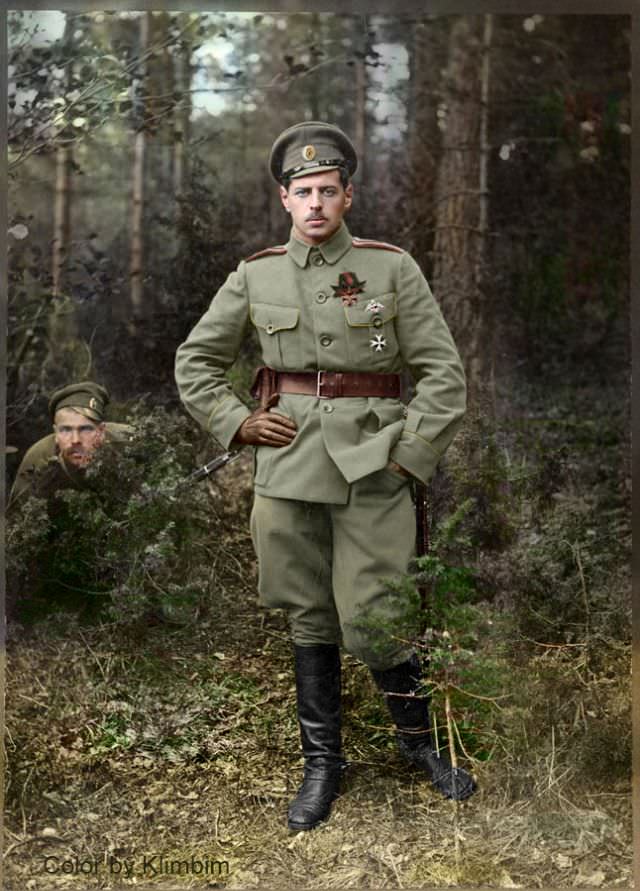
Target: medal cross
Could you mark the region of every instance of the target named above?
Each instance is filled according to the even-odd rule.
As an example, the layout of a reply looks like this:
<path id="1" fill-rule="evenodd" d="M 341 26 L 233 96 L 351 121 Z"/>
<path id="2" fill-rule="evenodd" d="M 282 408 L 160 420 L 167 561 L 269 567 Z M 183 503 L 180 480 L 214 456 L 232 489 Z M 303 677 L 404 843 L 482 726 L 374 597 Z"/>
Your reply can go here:
<path id="1" fill-rule="evenodd" d="M 386 347 L 386 339 L 381 335 L 376 335 L 370 342 L 370 346 L 376 351 L 380 351 Z"/>

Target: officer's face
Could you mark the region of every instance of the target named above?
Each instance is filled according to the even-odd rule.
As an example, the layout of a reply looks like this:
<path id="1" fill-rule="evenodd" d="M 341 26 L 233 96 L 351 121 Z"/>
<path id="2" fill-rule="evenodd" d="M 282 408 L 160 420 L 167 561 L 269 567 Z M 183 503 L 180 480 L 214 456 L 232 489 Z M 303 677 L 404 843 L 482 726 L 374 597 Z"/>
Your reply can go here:
<path id="1" fill-rule="evenodd" d="M 327 240 L 339 227 L 345 213 L 352 204 L 352 186 L 342 187 L 338 170 L 332 170 L 292 179 L 288 190 L 281 186 L 280 193 L 283 206 L 291 215 L 293 226 L 293 234 L 300 240 L 308 244 L 318 244 Z"/>
<path id="2" fill-rule="evenodd" d="M 54 427 L 55 441 L 61 455 L 66 462 L 76 467 L 84 467 L 90 462 L 94 452 L 104 440 L 105 423 L 98 424 L 70 408 L 64 408 L 57 411 L 54 420 Z"/>

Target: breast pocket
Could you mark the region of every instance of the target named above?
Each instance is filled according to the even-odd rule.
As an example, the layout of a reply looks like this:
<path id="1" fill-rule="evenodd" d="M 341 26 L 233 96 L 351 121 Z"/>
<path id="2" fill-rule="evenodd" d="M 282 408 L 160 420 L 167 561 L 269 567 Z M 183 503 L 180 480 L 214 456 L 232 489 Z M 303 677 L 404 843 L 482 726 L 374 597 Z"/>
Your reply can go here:
<path id="1" fill-rule="evenodd" d="M 299 309 L 295 307 L 263 303 L 253 303 L 251 307 L 250 314 L 251 320 L 258 332 L 262 351 L 263 360 L 265 364 L 280 370 L 295 370 L 299 368 L 301 360 L 299 338 Z"/>
<path id="2" fill-rule="evenodd" d="M 397 313 L 397 298 L 395 293 L 388 293 L 372 298 L 368 297 L 351 306 L 344 306 L 350 360 L 359 367 L 386 370 L 398 354 L 398 345 L 393 321 Z"/>

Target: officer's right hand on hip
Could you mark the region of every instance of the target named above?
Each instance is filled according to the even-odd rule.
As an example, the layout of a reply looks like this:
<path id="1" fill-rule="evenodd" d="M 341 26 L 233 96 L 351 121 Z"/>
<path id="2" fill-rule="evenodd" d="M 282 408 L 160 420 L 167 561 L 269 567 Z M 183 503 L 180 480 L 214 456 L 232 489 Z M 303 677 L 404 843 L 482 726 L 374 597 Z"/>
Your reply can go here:
<path id="1" fill-rule="evenodd" d="M 273 394 L 265 406 L 254 411 L 243 423 L 238 430 L 234 438 L 234 444 L 243 445 L 265 445 L 273 447 L 282 447 L 290 444 L 296 435 L 297 427 L 294 421 L 283 415 L 270 412 L 270 408 L 278 401 L 278 394 Z"/>

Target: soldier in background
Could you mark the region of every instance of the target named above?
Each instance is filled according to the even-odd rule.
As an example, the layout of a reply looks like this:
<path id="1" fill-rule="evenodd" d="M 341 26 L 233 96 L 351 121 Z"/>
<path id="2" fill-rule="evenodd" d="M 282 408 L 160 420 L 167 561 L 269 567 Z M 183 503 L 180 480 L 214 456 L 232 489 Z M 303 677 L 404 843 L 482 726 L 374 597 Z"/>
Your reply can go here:
<path id="1" fill-rule="evenodd" d="M 427 697 L 420 692 L 420 662 L 410 642 L 388 630 L 405 615 L 408 604 L 395 602 L 383 580 L 404 575 L 414 550 L 415 528 L 409 482 L 412 476 L 426 483 L 459 427 L 465 408 L 464 370 L 445 321 L 418 266 L 404 250 L 390 244 L 352 237 L 342 218 L 352 204 L 351 176 L 358 165 L 354 146 L 340 128 L 320 122 L 305 122 L 284 130 L 273 145 L 269 166 L 293 226 L 288 243 L 253 254 L 231 274 L 176 355 L 176 379 L 182 400 L 195 419 L 227 448 L 233 444 L 255 446 L 254 504 L 250 526 L 258 558 L 260 604 L 288 611 L 294 644 L 298 715 L 305 763 L 303 784 L 289 809 L 289 828 L 308 831 L 328 816 L 345 765 L 341 748 L 340 644 L 368 665 L 385 698 L 398 731 L 399 748 L 407 760 L 424 770 L 438 791 L 449 798 L 464 799 L 473 793 L 476 784 L 465 770 L 454 769 L 431 737 Z M 263 360 L 256 391 L 262 405 L 252 412 L 233 392 L 225 373 L 236 359 L 250 324 L 258 331 Z M 401 401 L 400 374 L 407 369 L 415 380 L 415 395 L 406 407 Z"/>
<path id="2" fill-rule="evenodd" d="M 27 450 L 18 469 L 10 494 L 8 508 L 12 509 L 19 504 L 30 494 L 46 497 L 61 489 L 82 489 L 86 486 L 85 471 L 97 449 L 105 442 L 127 441 L 135 430 L 130 425 L 105 421 L 105 411 L 109 401 L 109 394 L 105 387 L 91 381 L 83 381 L 66 386 L 52 393 L 49 402 L 49 413 L 53 426 L 53 432 L 42 438 Z"/>

